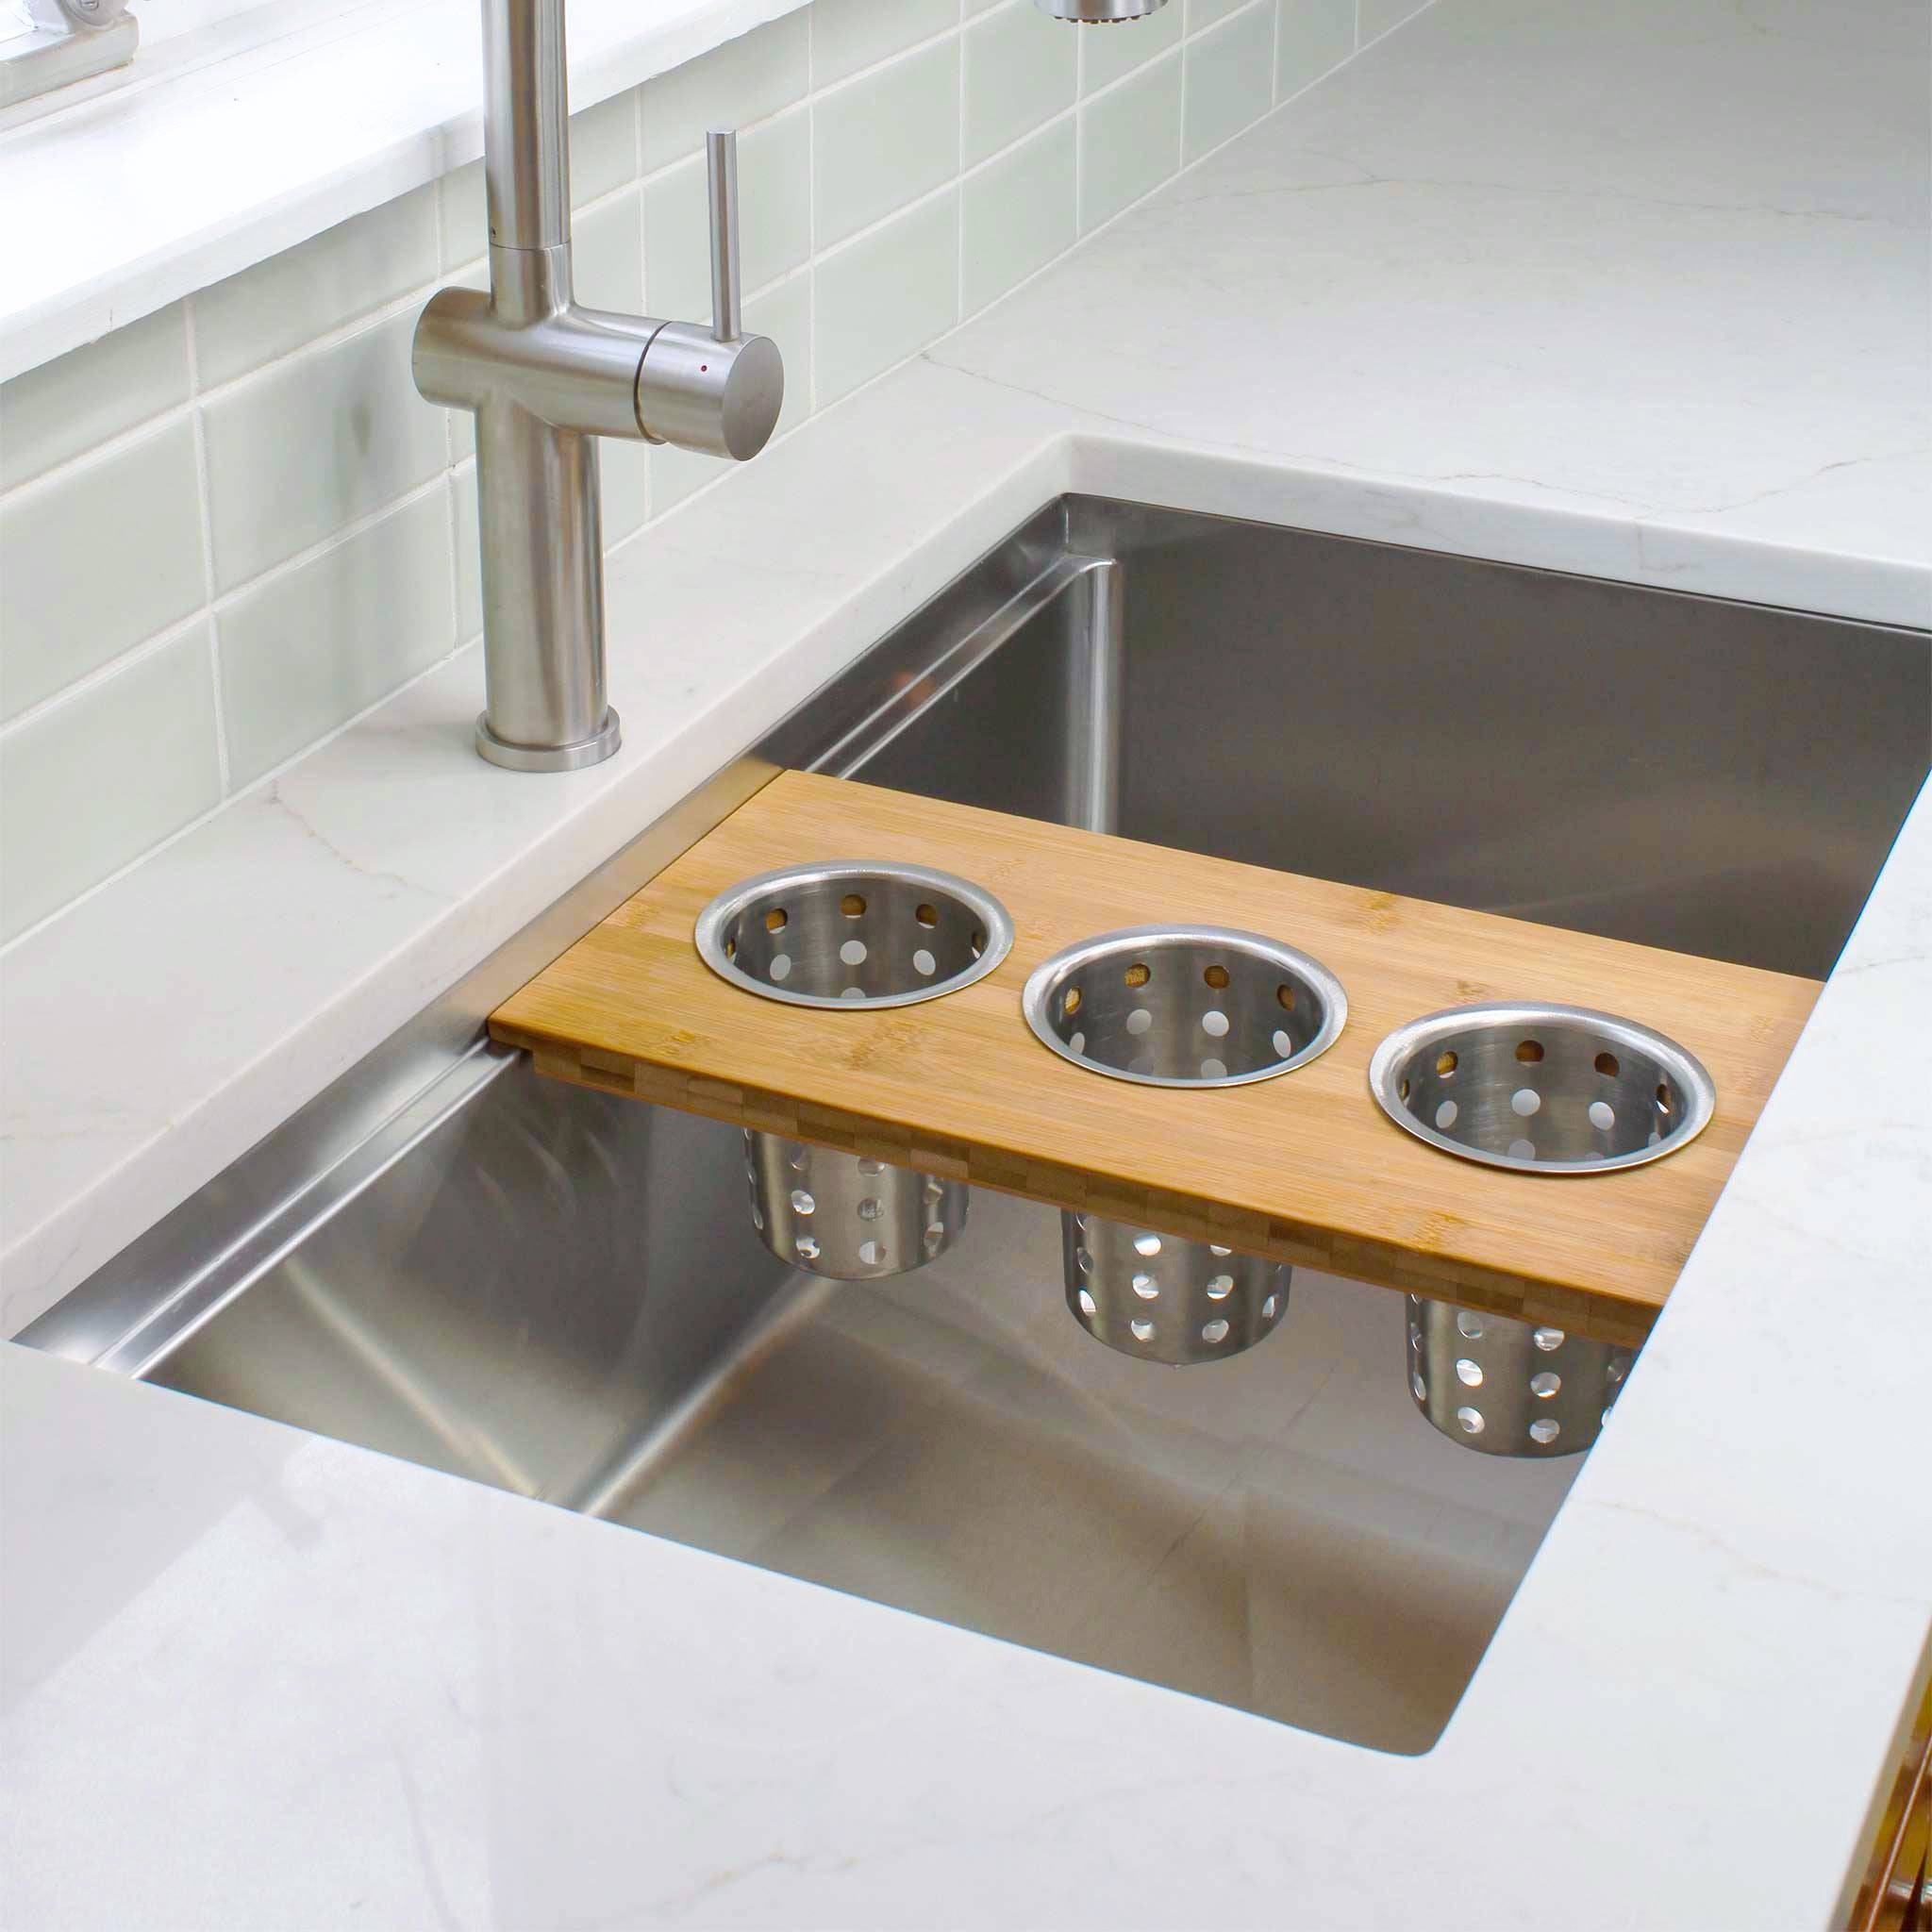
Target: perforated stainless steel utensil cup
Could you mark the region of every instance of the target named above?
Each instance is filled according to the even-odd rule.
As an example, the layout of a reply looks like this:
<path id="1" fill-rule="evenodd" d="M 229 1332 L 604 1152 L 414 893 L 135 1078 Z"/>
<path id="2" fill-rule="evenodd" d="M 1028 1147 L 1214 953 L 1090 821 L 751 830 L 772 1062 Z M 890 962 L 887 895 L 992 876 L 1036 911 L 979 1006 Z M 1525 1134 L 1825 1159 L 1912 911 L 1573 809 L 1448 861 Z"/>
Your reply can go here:
<path id="1" fill-rule="evenodd" d="M 1023 1011 L 1032 1032 L 1051 1051 L 1093 1074 L 1149 1085 L 1190 1088 L 1227 1087 L 1274 1078 L 1307 1063 L 1333 1044 L 1346 1022 L 1347 997 L 1335 976 L 1307 954 L 1258 934 L 1213 926 L 1149 926 L 1118 929 L 1079 942 L 1048 958 L 1029 976 L 1023 993 Z"/>
<path id="2" fill-rule="evenodd" d="M 753 1224 L 774 1254 L 804 1272 L 843 1280 L 874 1279 L 905 1273 L 937 1257 L 957 1243 L 965 1227 L 971 1192 L 965 1185 L 881 1161 L 749 1130 L 744 1138 Z"/>
<path id="3" fill-rule="evenodd" d="M 993 971 L 1009 953 L 1013 933 L 1010 918 L 997 900 L 968 881 L 927 868 L 894 862 L 851 860 L 781 869 L 744 881 L 717 897 L 699 917 L 694 935 L 699 955 L 723 979 L 762 998 L 851 1014 L 917 1004 L 968 986 Z M 908 1273 L 942 1254 L 958 1239 L 967 1219 L 969 1191 L 958 1182 L 774 1134 L 746 1134 L 746 1167 L 754 1225 L 773 1254 L 806 1272 L 848 1281 Z"/>
<path id="4" fill-rule="evenodd" d="M 1668 1157 L 1700 1134 L 1714 1114 L 1715 1088 L 1706 1069 L 1685 1049 L 1645 1025 L 1591 1009 L 1547 1004 L 1493 1003 L 1442 1010 L 1399 1027 L 1379 1044 L 1371 1061 L 1369 1080 L 1377 1104 L 1401 1128 L 1440 1150 L 1486 1164 L 1549 1175 L 1599 1175 Z"/>
<path id="5" fill-rule="evenodd" d="M 1579 1452 L 1593 1444 L 1622 1388 L 1635 1356 L 1633 1350 L 1569 1334 L 1556 1325 L 1532 1324 L 1411 1296 L 1407 1297 L 1407 1370 L 1411 1396 L 1430 1424 L 1456 1441 L 1482 1453 L 1516 1457 L 1555 1457 Z"/>
<path id="6" fill-rule="evenodd" d="M 1023 993 L 1023 1009 L 1035 1037 L 1064 1059 L 1108 1077 L 1163 1087 L 1220 1089 L 1277 1077 L 1307 1063 L 1333 1043 L 1346 1021 L 1346 997 L 1339 981 L 1310 957 L 1263 936 L 1227 928 L 1143 926 L 1108 932 L 1067 948 L 1033 972 Z M 1277 1325 L 1287 1304 L 1291 1277 L 1287 1266 L 1089 1214 L 1064 1213 L 1062 1230 L 1066 1295 L 1074 1317 L 1095 1338 L 1135 1357 L 1179 1366 L 1224 1359 L 1255 1345 Z"/>
<path id="7" fill-rule="evenodd" d="M 1250 1348 L 1274 1329 L 1286 1310 L 1291 1284 L 1290 1266 L 1233 1252 L 1229 1247 L 1186 1240 L 1091 1215 L 1067 1212 L 1061 1218 L 1067 1305 L 1088 1333 L 1125 1354 L 1168 1365 L 1189 1365 L 1225 1358 Z"/>

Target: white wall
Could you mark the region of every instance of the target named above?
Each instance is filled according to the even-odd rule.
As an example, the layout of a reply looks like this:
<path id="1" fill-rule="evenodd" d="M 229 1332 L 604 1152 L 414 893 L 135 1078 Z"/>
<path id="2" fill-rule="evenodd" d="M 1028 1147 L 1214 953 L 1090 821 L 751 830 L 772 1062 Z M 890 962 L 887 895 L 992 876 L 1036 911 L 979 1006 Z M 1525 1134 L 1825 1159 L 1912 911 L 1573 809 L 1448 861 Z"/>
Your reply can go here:
<path id="1" fill-rule="evenodd" d="M 473 165 L 0 388 L 0 941 L 17 937 L 479 636 L 475 470 L 469 421 L 425 404 L 409 377 L 408 344 L 417 310 L 441 282 L 480 279 L 485 231 L 480 173 Z M 747 326 L 776 338 L 787 360 L 786 433 L 972 315 L 1424 2 L 1357 0 L 1179 0 L 1138 25 L 1079 29 L 1044 19 L 1028 0 L 816 0 L 816 4 L 575 118 L 572 141 L 578 293 L 595 306 L 701 320 L 708 309 L 701 142 L 708 122 L 740 125 Z M 723 472 L 699 456 L 604 442 L 605 531 L 613 549 Z"/>

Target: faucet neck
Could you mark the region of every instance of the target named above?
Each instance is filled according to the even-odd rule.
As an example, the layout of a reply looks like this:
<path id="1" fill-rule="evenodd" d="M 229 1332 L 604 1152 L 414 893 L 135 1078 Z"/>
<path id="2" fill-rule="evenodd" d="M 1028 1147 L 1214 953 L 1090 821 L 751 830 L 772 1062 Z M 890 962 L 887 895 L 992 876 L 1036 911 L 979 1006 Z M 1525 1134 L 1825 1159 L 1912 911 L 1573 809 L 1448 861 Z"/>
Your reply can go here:
<path id="1" fill-rule="evenodd" d="M 570 240 L 567 75 L 563 0 L 482 0 L 482 21 L 485 88 L 485 169 L 491 250 L 566 250 Z"/>
<path id="2" fill-rule="evenodd" d="M 568 241 L 559 245 L 539 249 L 510 248 L 492 242 L 490 251 L 491 297 L 494 312 L 499 322 L 512 328 L 526 327 L 563 316 L 574 303 L 572 249 Z"/>

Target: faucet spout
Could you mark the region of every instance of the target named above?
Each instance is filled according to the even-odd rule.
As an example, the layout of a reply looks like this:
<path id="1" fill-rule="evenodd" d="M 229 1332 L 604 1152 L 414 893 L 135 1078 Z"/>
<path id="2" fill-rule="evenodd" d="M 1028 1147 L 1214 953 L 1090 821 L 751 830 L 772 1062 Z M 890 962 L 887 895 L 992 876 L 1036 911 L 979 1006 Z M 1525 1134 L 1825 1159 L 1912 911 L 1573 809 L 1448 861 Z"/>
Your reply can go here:
<path id="1" fill-rule="evenodd" d="M 743 335 L 738 319 L 735 136 L 717 130 L 709 138 L 715 315 L 711 326 L 583 308 L 573 291 L 564 0 L 482 0 L 491 290 L 444 289 L 425 306 L 415 331 L 412 369 L 425 399 L 475 413 L 487 707 L 476 724 L 476 750 L 490 762 L 520 771 L 575 770 L 617 751 L 621 726 L 607 691 L 598 437 L 669 442 L 741 461 L 758 454 L 773 433 L 783 399 L 783 358 L 769 338 Z"/>

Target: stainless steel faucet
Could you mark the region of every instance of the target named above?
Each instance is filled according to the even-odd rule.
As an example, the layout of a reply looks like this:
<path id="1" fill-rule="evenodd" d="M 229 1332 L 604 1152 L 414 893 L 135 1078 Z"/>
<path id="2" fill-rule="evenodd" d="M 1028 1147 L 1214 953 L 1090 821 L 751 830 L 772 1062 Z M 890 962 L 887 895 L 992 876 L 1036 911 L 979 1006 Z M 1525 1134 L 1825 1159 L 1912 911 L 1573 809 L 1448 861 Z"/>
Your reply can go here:
<path id="1" fill-rule="evenodd" d="M 425 398 L 475 414 L 487 702 L 475 739 L 484 758 L 517 771 L 570 771 L 601 761 L 618 750 L 621 724 L 606 695 L 598 436 L 641 439 L 745 460 L 769 441 L 783 400 L 783 364 L 775 343 L 741 332 L 735 134 L 714 129 L 708 137 L 713 313 L 710 326 L 585 309 L 573 297 L 563 0 L 483 0 L 486 177 L 490 232 L 491 291 L 443 290 L 425 306 L 413 337 L 416 387 Z"/>

